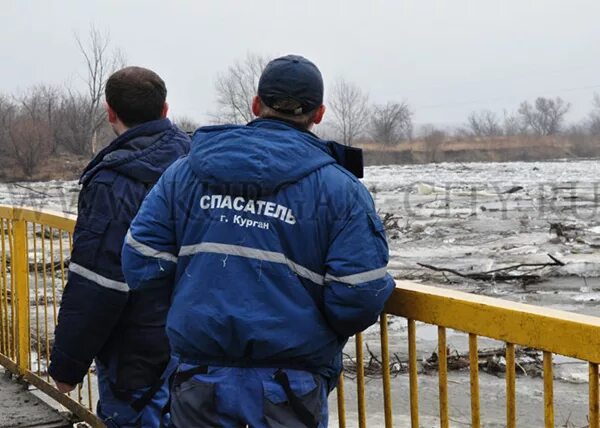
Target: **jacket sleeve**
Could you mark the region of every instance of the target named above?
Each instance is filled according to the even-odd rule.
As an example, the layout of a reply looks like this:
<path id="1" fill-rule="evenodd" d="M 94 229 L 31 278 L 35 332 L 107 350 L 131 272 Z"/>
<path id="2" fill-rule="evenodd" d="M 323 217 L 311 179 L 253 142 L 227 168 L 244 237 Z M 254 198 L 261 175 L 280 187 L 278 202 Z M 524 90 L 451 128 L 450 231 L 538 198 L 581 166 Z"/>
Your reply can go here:
<path id="1" fill-rule="evenodd" d="M 125 278 L 132 291 L 141 292 L 147 292 L 157 288 L 172 287 L 174 280 L 177 263 L 177 249 L 175 227 L 166 187 L 170 174 L 168 170 L 154 187 L 144 201 L 137 215 L 133 221 L 124 243 L 122 254 L 122 265 Z"/>
<path id="2" fill-rule="evenodd" d="M 334 224 L 327 256 L 324 298 L 325 314 L 331 327 L 342 337 L 348 337 L 365 329 L 376 321 L 395 286 L 394 279 L 386 272 L 389 256 L 384 227 L 375 210 L 371 196 L 361 183 L 356 182 L 351 201 L 345 215 Z"/>
<path id="3" fill-rule="evenodd" d="M 71 384 L 82 382 L 92 361 L 98 354 L 111 335 L 128 300 L 128 287 L 122 274 L 120 260 L 121 248 L 129 223 L 135 214 L 135 208 L 143 195 L 137 195 L 135 189 L 130 189 L 118 197 L 110 183 L 92 182 L 83 189 L 80 197 L 78 219 L 75 227 L 73 246 L 69 267 L 68 282 L 63 295 L 55 335 L 55 341 L 52 351 L 49 373 L 55 380 Z"/>

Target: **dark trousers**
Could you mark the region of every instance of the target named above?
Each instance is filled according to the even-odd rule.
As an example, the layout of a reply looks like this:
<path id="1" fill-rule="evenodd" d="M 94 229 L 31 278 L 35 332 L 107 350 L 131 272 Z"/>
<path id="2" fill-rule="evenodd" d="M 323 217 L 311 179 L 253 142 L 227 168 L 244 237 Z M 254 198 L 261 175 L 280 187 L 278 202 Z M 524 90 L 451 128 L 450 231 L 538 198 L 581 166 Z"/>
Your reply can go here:
<path id="1" fill-rule="evenodd" d="M 284 370 L 289 388 L 293 393 L 295 405 L 290 404 L 289 393 L 274 377 L 278 369 L 262 368 L 206 367 L 206 373 L 196 374 L 180 382 L 175 382 L 172 389 L 171 406 L 171 426 L 175 428 L 217 427 L 230 428 L 240 428 L 248 426 L 252 428 L 307 428 L 307 414 L 317 423 L 308 428 L 327 428 L 328 414 L 326 385 L 321 377 L 305 371 L 295 370 Z M 179 372 L 189 371 L 195 367 L 181 365 Z M 298 402 L 305 411 L 303 417 L 297 413 Z"/>

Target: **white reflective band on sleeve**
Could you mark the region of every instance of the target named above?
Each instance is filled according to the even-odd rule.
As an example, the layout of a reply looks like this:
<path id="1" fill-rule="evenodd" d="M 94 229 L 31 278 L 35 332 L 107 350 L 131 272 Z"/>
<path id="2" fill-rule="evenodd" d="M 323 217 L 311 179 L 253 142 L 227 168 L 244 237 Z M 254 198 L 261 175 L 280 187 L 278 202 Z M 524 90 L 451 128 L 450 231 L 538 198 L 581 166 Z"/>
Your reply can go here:
<path id="1" fill-rule="evenodd" d="M 356 285 L 384 278 L 387 272 L 387 267 L 388 266 L 369 271 L 358 273 L 351 275 L 341 277 L 337 277 L 327 274 L 325 278 L 326 281 L 333 281 L 340 282 L 352 285 Z"/>
<path id="2" fill-rule="evenodd" d="M 288 259 L 286 261 L 291 270 L 295 272 L 296 274 L 305 278 L 319 285 L 325 285 L 325 277 L 312 271 L 303 266 L 299 265 Z"/>
<path id="3" fill-rule="evenodd" d="M 75 263 L 71 262 L 69 266 L 69 270 L 74 273 L 83 277 L 103 287 L 112 289 L 123 292 L 128 292 L 129 288 L 126 283 L 113 280 L 109 279 L 98 274 Z"/>
<path id="4" fill-rule="evenodd" d="M 159 251 L 153 248 L 141 243 L 134 239 L 130 231 L 128 231 L 125 242 L 141 254 L 145 256 L 150 257 L 156 258 L 175 263 L 177 263 L 177 257 L 171 253 Z"/>
<path id="5" fill-rule="evenodd" d="M 276 252 L 269 251 L 248 247 L 226 244 L 207 242 L 196 244 L 197 245 L 182 246 L 178 256 L 188 256 L 200 253 L 212 253 L 237 256 L 287 265 L 290 269 L 298 275 L 320 285 L 324 285 L 325 281 L 323 276 L 308 269 L 288 259 L 284 254 Z"/>

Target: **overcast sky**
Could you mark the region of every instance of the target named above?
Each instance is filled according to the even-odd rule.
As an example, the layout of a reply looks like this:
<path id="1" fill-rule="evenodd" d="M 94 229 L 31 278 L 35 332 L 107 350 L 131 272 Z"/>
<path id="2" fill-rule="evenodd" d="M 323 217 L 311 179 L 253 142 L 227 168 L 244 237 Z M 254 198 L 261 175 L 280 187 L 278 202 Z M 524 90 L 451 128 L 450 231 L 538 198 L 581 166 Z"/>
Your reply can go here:
<path id="1" fill-rule="evenodd" d="M 214 81 L 216 74 L 249 52 L 272 55 L 296 53 L 306 56 L 319 66 L 327 83 L 340 76 L 356 83 L 369 93 L 372 101 L 405 100 L 413 107 L 417 123 L 461 124 L 472 110 L 487 109 L 499 112 L 516 109 L 520 101 L 538 96 L 561 96 L 574 104 L 568 120 L 579 120 L 589 111 L 594 90 L 600 93 L 600 1 L 554 0 L 441 0 L 387 1 L 379 0 L 309 1 L 305 0 L 199 1 L 157 1 L 58 0 L 54 1 L 0 0 L 0 92 L 16 92 L 38 82 L 80 84 L 85 65 L 74 41 L 74 32 L 84 35 L 91 24 L 110 31 L 112 42 L 126 53 L 129 64 L 153 68 L 167 83 L 172 114 L 204 120 L 214 101 Z"/>

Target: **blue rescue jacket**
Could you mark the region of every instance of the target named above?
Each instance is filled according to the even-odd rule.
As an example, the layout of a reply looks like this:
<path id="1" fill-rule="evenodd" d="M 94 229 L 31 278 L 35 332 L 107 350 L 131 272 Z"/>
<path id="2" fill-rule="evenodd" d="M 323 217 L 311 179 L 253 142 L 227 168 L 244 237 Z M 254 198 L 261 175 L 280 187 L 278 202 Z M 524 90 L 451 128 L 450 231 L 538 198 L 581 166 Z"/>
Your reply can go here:
<path id="1" fill-rule="evenodd" d="M 366 187 L 335 161 L 326 142 L 281 121 L 261 119 L 244 126 L 217 126 L 201 128 L 193 135 L 191 154 L 169 168 L 145 200 L 129 231 L 123 250 L 123 269 L 129 287 L 140 292 L 167 288 L 173 295 L 167 322 L 167 331 L 172 349 L 182 363 L 219 366 L 275 367 L 306 370 L 323 375 L 335 382 L 340 369 L 341 351 L 348 337 L 374 323 L 395 286 L 387 271 L 388 251 L 384 229 Z"/>
<path id="2" fill-rule="evenodd" d="M 78 217 L 75 229 L 67 284 L 62 299 L 48 373 L 55 379 L 72 385 L 81 382 L 94 358 L 99 358 L 110 370 L 111 382 L 121 389 L 135 389 L 151 386 L 159 378 L 169 359 L 169 346 L 164 330 L 169 295 L 130 292 L 121 269 L 121 250 L 126 233 L 144 198 L 168 166 L 189 151 L 190 138 L 167 119 L 162 119 L 145 123 L 130 129 L 117 138 L 94 158 L 84 171 L 80 180 L 82 186 L 78 203 Z"/>

